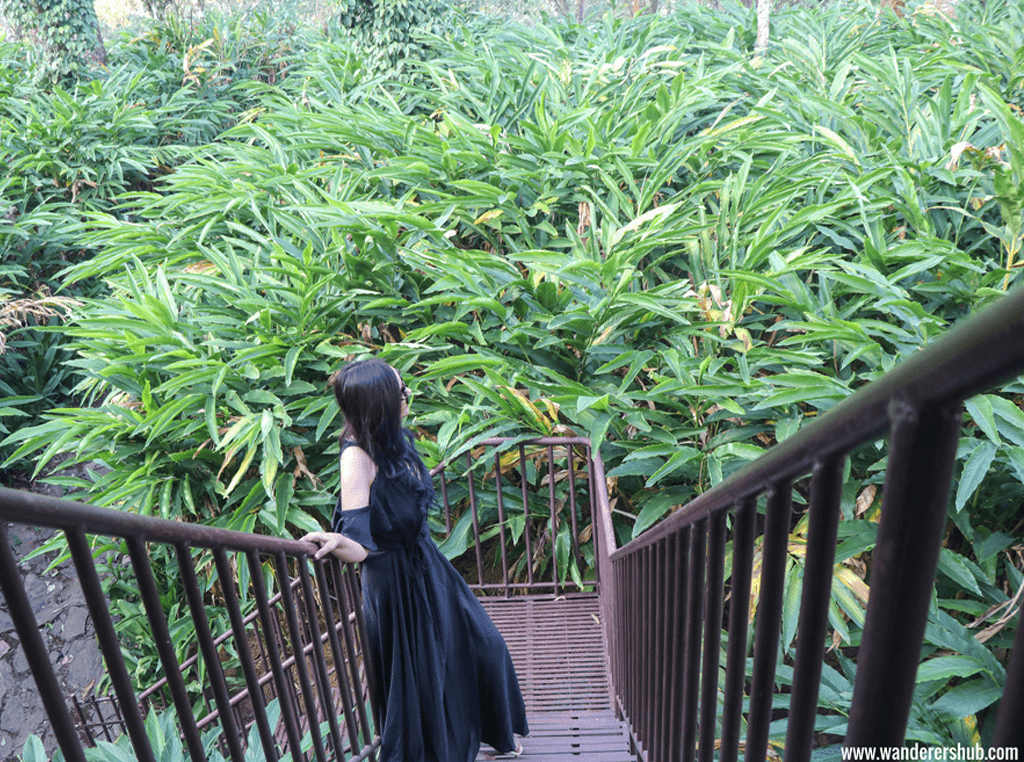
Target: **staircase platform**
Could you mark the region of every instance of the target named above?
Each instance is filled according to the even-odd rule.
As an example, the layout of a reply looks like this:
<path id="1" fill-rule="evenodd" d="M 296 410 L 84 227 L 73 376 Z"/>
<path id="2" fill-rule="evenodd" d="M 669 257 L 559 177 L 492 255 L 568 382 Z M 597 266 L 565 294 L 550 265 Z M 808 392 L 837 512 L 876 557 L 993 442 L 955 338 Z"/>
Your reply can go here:
<path id="1" fill-rule="evenodd" d="M 628 729 L 613 713 L 607 673 L 604 637 L 600 626 L 598 598 L 595 594 L 558 597 L 484 598 L 482 602 L 509 647 L 526 704 L 530 735 L 523 740 L 524 754 L 519 759 L 523 762 L 569 762 L 575 759 L 596 762 L 634 762 L 635 756 L 631 754 Z M 483 747 L 477 761 L 514 759 L 509 755 L 500 755 L 488 747 Z"/>

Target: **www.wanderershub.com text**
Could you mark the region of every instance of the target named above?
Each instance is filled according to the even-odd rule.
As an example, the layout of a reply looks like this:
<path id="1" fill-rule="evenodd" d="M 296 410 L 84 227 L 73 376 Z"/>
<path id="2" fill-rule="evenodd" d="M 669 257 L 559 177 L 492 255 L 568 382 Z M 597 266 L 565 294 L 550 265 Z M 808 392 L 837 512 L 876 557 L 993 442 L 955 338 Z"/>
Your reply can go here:
<path id="1" fill-rule="evenodd" d="M 842 749 L 842 759 L 846 762 L 882 762 L 887 761 L 940 762 L 1018 762 L 1020 749 L 1016 747 L 990 747 L 957 745 L 953 746 L 879 747 L 850 747 Z"/>

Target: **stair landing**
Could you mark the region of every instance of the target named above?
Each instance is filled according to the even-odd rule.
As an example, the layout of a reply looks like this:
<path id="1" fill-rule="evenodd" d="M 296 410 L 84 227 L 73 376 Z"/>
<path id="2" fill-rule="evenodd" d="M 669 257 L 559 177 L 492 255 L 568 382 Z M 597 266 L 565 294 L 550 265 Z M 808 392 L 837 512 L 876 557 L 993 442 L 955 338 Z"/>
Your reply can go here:
<path id="1" fill-rule="evenodd" d="M 505 638 L 515 665 L 526 704 L 530 735 L 523 740 L 524 753 L 520 762 L 569 762 L 576 759 L 592 762 L 634 762 L 635 756 L 631 754 L 628 729 L 613 713 L 607 676 L 604 638 L 600 625 L 597 595 L 555 597 L 483 598 L 484 607 Z M 501 755 L 485 746 L 478 757 L 479 761 L 512 759 L 511 755 Z"/>

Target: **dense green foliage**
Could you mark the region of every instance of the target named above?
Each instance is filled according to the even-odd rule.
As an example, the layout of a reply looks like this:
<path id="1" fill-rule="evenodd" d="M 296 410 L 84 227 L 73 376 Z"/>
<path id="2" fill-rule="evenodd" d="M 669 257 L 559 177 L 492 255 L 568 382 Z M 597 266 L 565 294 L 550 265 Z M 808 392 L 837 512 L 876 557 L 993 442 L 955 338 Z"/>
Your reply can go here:
<path id="1" fill-rule="evenodd" d="M 38 80 L 60 80 L 89 68 L 105 58 L 105 49 L 100 35 L 99 24 L 94 8 L 94 0 L 0 0 L 0 18 L 6 19 L 23 36 L 30 42 L 30 48 L 39 60 L 33 70 Z"/>
<path id="2" fill-rule="evenodd" d="M 79 227 L 89 213 L 106 212 L 130 224 L 134 213 L 132 203 L 121 203 L 124 194 L 149 189 L 201 146 L 209 143 L 254 104 L 240 84 L 251 80 L 276 81 L 303 40 L 292 23 L 276 24 L 266 13 L 234 18 L 212 18 L 194 27 L 173 18 L 118 49 L 104 77 L 66 90 L 60 86 L 33 88 L 23 47 L 0 46 L 0 160 L 8 170 L 0 181 L 0 351 L 0 393 L 0 436 L 9 433 L 14 421 L 32 422 L 45 410 L 67 403 L 78 376 L 65 362 L 64 335 L 51 330 L 75 306 L 75 296 L 97 296 L 105 287 L 97 280 L 64 288 L 57 274 L 70 264 L 91 257 L 94 251 L 82 240 Z M 0 445 L 0 458 L 11 452 Z"/>
<path id="3" fill-rule="evenodd" d="M 327 520 L 337 486 L 337 407 L 324 389 L 329 375 L 347 360 L 376 353 L 399 368 L 413 388 L 413 422 L 432 463 L 493 435 L 577 432 L 602 443 L 621 541 L 636 535 L 998 296 L 1017 279 L 1022 230 L 1024 11 L 1015 1 L 996 8 L 963 4 L 956 23 L 919 11 L 899 20 L 860 6 L 780 10 L 767 54 L 754 58 L 755 16 L 739 6 L 577 26 L 468 26 L 429 41 L 435 57 L 416 66 L 415 84 L 369 80 L 367 60 L 337 42 L 319 40 L 281 76 L 201 81 L 224 87 L 206 107 L 248 104 L 169 161 L 142 164 L 144 177 L 78 211 L 82 223 L 60 229 L 61 248 L 84 251 L 61 276 L 65 287 L 102 282 L 109 296 L 85 301 L 69 324 L 83 404 L 49 411 L 46 422 L 14 431 L 4 445 L 41 468 L 59 452 L 109 468 L 90 488 L 90 501 L 134 511 L 290 536 Z M 1011 601 L 1023 582 L 1020 538 L 1024 492 L 1024 386 L 1014 384 L 970 402 L 910 737 L 934 745 L 983 735 L 1005 674 L 998 657 L 1012 643 Z M 887 448 L 883 442 L 854 453 L 848 468 L 830 622 L 835 636 L 821 701 L 831 712 L 819 729 L 842 735 L 864 607 Z M 792 535 L 782 648 L 793 649 L 805 526 L 801 518 Z M 99 81 L 66 98 L 78 108 L 107 85 Z M 4 120 L 40 95 L 7 97 Z M 105 151 L 87 170 L 116 177 Z M 126 74 L 139 65 L 137 47 L 126 46 Z M 82 204 L 65 178 L 63 203 Z M 145 156 L 169 150 L 157 140 Z"/>
<path id="4" fill-rule="evenodd" d="M 337 24 L 354 46 L 360 51 L 363 63 L 368 70 L 399 74 L 406 70 L 408 62 L 425 58 L 430 47 L 424 40 L 424 34 L 441 32 L 446 15 L 451 14 L 451 3 L 438 0 L 337 0 Z"/>

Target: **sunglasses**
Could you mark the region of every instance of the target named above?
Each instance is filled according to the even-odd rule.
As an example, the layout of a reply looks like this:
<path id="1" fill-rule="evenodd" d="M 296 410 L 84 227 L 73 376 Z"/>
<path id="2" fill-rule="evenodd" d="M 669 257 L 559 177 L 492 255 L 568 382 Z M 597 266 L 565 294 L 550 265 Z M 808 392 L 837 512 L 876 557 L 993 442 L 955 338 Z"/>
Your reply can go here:
<path id="1" fill-rule="evenodd" d="M 407 402 L 408 402 L 411 396 L 411 390 L 405 384 L 403 380 L 402 384 L 401 393 L 402 398 Z"/>

